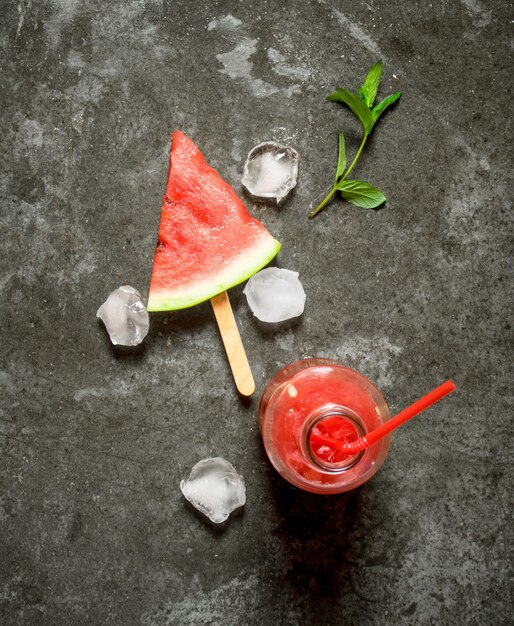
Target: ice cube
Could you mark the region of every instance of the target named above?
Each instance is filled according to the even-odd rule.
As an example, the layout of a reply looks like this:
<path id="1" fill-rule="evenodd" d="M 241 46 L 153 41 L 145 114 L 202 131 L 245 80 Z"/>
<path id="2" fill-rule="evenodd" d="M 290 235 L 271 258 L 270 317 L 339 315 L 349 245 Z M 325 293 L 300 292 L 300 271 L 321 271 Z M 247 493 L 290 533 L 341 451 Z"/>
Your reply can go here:
<path id="1" fill-rule="evenodd" d="M 260 198 L 271 198 L 276 200 L 277 204 L 296 186 L 299 156 L 295 149 L 270 141 L 255 146 L 249 153 L 245 163 L 242 184 L 253 196 Z"/>
<path id="2" fill-rule="evenodd" d="M 261 321 L 271 323 L 284 321 L 301 315 L 304 310 L 306 294 L 298 277 L 298 273 L 290 270 L 270 267 L 262 270 L 251 277 L 243 290 L 253 314 Z"/>
<path id="3" fill-rule="evenodd" d="M 243 479 L 236 471 L 232 464 L 220 457 L 214 457 L 199 461 L 192 469 L 188 479 L 180 481 L 180 488 L 183 494 L 192 505 L 208 517 L 212 522 L 219 523 L 225 521 L 233 510 L 244 505 L 246 501 L 245 483 Z"/>
<path id="4" fill-rule="evenodd" d="M 107 299 L 100 307 L 97 312 L 97 317 L 103 321 L 109 334 L 112 343 L 116 345 L 133 346 L 140 344 L 148 333 L 149 327 L 149 315 L 138 291 L 130 286 L 122 286 L 112 292 Z"/>

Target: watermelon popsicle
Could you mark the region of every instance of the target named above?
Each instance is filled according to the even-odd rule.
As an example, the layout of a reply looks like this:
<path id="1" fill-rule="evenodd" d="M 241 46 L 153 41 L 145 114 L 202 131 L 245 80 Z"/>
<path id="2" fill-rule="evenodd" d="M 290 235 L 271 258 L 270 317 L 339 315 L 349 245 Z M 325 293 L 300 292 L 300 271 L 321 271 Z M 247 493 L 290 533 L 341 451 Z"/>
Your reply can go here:
<path id="1" fill-rule="evenodd" d="M 168 179 L 162 210 L 147 307 L 150 312 L 175 310 L 189 307 L 210 299 L 216 318 L 238 390 L 243 395 L 251 395 L 256 389 L 226 291 L 249 278 L 275 257 L 281 246 L 258 220 L 252 218 L 232 187 L 207 163 L 197 147 L 187 136 L 178 130 L 173 133 Z"/>

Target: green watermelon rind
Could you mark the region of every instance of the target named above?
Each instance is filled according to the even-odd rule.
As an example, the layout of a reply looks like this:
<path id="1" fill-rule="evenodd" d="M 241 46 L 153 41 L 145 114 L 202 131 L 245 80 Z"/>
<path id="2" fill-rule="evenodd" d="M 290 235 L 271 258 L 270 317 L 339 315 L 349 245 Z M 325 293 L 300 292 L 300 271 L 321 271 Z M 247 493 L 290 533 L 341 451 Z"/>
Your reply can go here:
<path id="1" fill-rule="evenodd" d="M 277 254 L 281 248 L 281 244 L 268 233 L 253 249 L 245 250 L 227 267 L 218 274 L 207 279 L 195 282 L 188 287 L 181 289 L 174 288 L 169 290 L 163 289 L 152 291 L 149 296 L 147 308 L 148 312 L 159 312 L 187 308 L 203 302 L 245 281 L 269 263 Z"/>

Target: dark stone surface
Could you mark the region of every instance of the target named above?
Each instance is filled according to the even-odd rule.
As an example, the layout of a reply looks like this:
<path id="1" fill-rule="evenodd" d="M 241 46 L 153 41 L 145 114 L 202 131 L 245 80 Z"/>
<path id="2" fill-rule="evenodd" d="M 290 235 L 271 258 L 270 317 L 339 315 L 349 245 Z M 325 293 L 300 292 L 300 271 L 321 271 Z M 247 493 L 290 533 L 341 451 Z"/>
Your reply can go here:
<path id="1" fill-rule="evenodd" d="M 500 0 L 409 2 L 249 2 L 21 0 L 1 3 L 1 129 L 6 158 L 1 161 L 1 368 L 0 623 L 7 625 L 144 624 L 281 624 L 285 625 L 508 624 L 511 618 L 511 404 L 512 296 L 509 267 L 512 246 L 511 159 L 512 11 Z M 274 328 L 255 321 L 239 286 L 230 295 L 258 387 L 249 404 L 237 398 L 209 304 L 153 318 L 145 345 L 133 350 L 113 349 L 94 312 L 119 284 L 133 284 L 146 295 L 166 175 L 170 133 L 177 127 L 193 137 L 211 164 L 239 191 L 244 156 L 253 145 L 268 138 L 291 143 L 301 154 L 300 183 L 281 209 L 245 202 L 284 245 L 276 264 L 299 272 L 308 297 L 303 318 Z M 448 377 L 456 379 L 460 391 L 397 433 L 386 465 L 368 484 L 345 496 L 321 497 L 299 492 L 283 481 L 265 459 L 256 425 L 256 405 L 266 382 L 280 366 L 305 355 L 333 357 L 373 379 L 395 412 Z M 355 88 L 377 57 L 384 59 L 383 95 L 402 89 L 401 103 L 382 120 L 355 171 L 388 194 L 388 206 L 378 211 L 358 209 L 337 199 L 312 222 L 305 217 L 332 183 L 338 128 L 345 128 L 349 153 L 355 152 L 360 130 L 350 112 L 323 99 L 338 84 Z M 185 502 L 177 485 L 197 460 L 208 455 L 226 456 L 247 479 L 247 507 L 216 529 Z"/>

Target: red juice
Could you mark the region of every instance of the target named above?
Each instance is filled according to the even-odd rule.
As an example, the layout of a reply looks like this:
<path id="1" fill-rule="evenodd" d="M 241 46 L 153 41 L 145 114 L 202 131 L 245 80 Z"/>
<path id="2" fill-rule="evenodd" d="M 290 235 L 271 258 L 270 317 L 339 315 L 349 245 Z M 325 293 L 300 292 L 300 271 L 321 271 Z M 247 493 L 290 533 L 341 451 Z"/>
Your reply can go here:
<path id="1" fill-rule="evenodd" d="M 326 359 L 315 358 L 301 360 L 285 367 L 276 374 L 265 389 L 259 405 L 259 424 L 265 448 L 271 463 L 283 477 L 297 487 L 314 493 L 329 494 L 344 492 L 359 486 L 373 476 L 385 460 L 390 442 L 390 436 L 385 437 L 358 454 L 349 455 L 342 448 L 342 444 L 353 441 L 378 427 L 389 418 L 388 408 L 381 394 L 372 383 L 360 374 L 333 361 Z"/>

